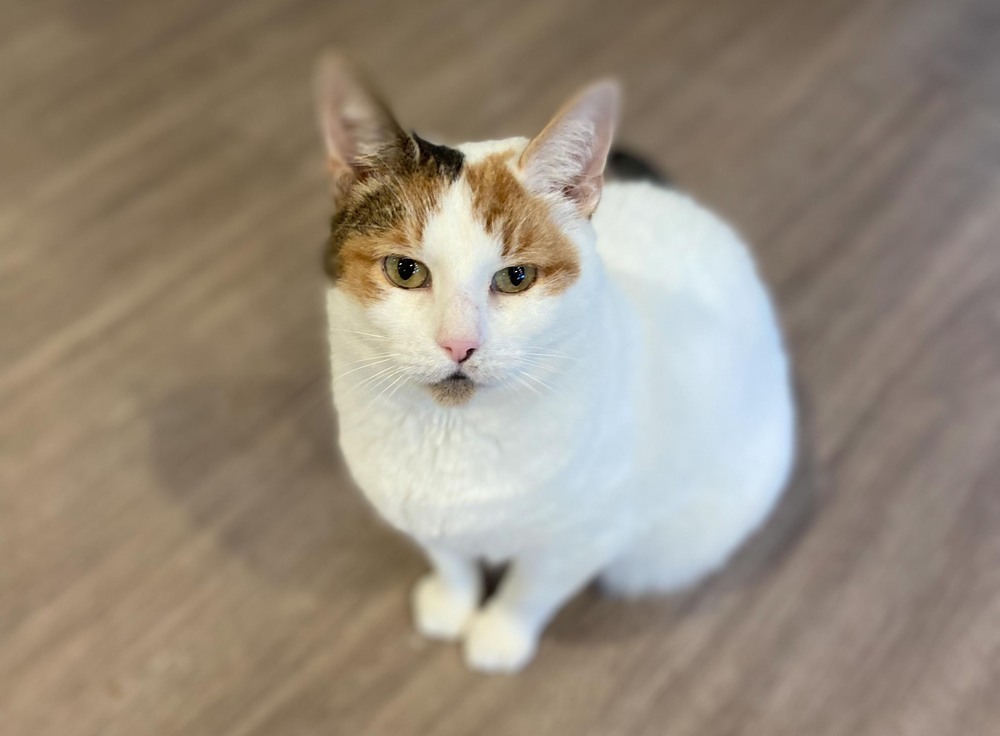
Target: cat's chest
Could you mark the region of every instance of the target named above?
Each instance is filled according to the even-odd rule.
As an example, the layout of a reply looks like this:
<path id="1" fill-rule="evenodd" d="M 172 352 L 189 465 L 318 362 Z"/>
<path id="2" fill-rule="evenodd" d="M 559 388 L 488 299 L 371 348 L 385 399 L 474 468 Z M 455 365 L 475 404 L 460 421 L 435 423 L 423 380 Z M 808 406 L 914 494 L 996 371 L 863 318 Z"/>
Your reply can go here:
<path id="1" fill-rule="evenodd" d="M 537 417 L 529 421 L 506 420 L 454 421 L 419 414 L 389 418 L 370 417 L 351 426 L 346 415 L 341 430 L 341 445 L 352 474 L 366 496 L 391 524 L 421 539 L 441 539 L 460 546 L 495 549 L 501 554 L 505 539 L 516 530 L 521 539 L 550 530 L 557 516 L 566 514 L 572 498 L 586 483 L 586 465 L 574 457 L 580 445 L 580 427 L 567 422 L 549 422 Z"/>

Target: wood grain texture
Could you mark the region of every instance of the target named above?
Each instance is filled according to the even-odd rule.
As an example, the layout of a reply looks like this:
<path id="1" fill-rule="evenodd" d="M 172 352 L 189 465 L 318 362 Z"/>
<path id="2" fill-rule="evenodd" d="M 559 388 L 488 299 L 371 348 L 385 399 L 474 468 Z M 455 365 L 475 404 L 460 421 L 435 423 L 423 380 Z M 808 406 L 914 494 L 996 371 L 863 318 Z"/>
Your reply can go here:
<path id="1" fill-rule="evenodd" d="M 1000 98 L 1000 6 L 993 0 L 739 0 L 363 3 L 264 0 L 40 2 L 0 4 L 0 691 L 0 733 L 11 736 L 289 736 L 322 734 L 975 735 L 1000 734 Z M 461 140 L 535 131 L 578 84 L 608 72 L 622 76 L 627 94 L 621 136 L 746 232 L 775 291 L 797 366 L 805 418 L 801 470 L 778 516 L 732 567 L 697 591 L 665 600 L 623 604 L 586 592 L 557 617 L 529 671 L 512 679 L 468 674 L 455 648 L 422 642 L 410 629 L 406 598 L 424 563 L 408 544 L 378 523 L 348 482 L 337 454 L 327 392 L 320 259 L 329 210 L 308 85 L 312 60 L 327 43 L 347 46 L 380 78 L 402 121 L 429 135 Z"/>

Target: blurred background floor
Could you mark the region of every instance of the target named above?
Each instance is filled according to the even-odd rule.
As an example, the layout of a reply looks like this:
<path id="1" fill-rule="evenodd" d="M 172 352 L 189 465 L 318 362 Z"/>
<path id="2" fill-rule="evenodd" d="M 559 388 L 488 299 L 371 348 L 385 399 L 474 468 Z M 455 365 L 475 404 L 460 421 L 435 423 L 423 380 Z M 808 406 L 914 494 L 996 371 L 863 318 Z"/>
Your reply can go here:
<path id="1" fill-rule="evenodd" d="M 0 732 L 6 736 L 415 734 L 968 735 L 1000 733 L 1000 29 L 997 0 L 678 0 L 670 2 L 282 2 L 278 0 L 51 2 L 0 4 Z M 798 369 L 806 420 L 803 466 L 780 516 L 729 570 L 692 594 L 629 605 L 585 593 L 556 618 L 531 669 L 512 679 L 468 674 L 455 647 L 421 642 L 410 629 L 406 595 L 424 564 L 408 544 L 379 524 L 350 486 L 336 452 L 327 392 L 320 255 L 330 212 L 309 94 L 311 61 L 326 44 L 346 45 L 369 67 L 404 122 L 429 135 L 459 140 L 536 132 L 566 95 L 591 77 L 616 72 L 627 86 L 620 140 L 649 155 L 749 236 L 776 294 Z"/>

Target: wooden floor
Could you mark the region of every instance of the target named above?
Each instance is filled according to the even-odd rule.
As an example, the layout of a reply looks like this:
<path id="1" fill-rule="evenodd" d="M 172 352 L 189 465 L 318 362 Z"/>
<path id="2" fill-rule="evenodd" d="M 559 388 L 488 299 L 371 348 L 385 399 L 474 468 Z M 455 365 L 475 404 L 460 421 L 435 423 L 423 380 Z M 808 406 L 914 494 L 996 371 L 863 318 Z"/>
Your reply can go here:
<path id="1" fill-rule="evenodd" d="M 536 734 L 977 736 L 1000 733 L 1000 6 L 996 0 L 678 0 L 674 2 L 357 2 L 256 0 L 59 2 L 0 4 L 0 733 L 4 736 L 311 736 L 319 734 Z M 488 678 L 466 672 L 454 647 L 423 642 L 409 628 L 406 591 L 425 564 L 410 546 L 378 522 L 350 486 L 336 451 L 326 378 L 320 251 L 330 212 L 307 84 L 314 55 L 331 42 L 352 48 L 382 83 L 404 121 L 426 134 L 462 140 L 534 131 L 577 84 L 612 71 L 628 91 L 621 139 L 667 166 L 679 183 L 728 216 L 754 243 L 781 310 L 796 361 L 805 419 L 801 471 L 778 517 L 730 570 L 692 594 L 630 605 L 583 593 L 553 623 L 535 663 L 518 678 Z"/>

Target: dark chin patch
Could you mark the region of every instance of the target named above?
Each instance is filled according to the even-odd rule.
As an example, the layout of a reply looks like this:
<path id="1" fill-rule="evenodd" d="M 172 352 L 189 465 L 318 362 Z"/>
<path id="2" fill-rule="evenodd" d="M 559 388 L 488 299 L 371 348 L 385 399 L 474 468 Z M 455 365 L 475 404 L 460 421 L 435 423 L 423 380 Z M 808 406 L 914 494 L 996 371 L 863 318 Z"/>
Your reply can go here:
<path id="1" fill-rule="evenodd" d="M 432 397 L 438 404 L 449 407 L 460 406 L 468 402 L 476 390 L 475 382 L 465 376 L 455 375 L 433 384 L 428 387 Z"/>

